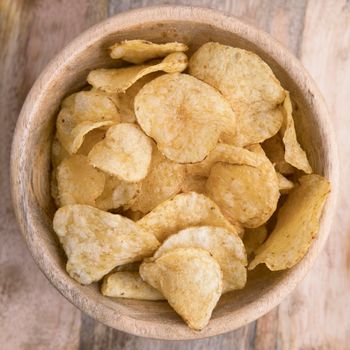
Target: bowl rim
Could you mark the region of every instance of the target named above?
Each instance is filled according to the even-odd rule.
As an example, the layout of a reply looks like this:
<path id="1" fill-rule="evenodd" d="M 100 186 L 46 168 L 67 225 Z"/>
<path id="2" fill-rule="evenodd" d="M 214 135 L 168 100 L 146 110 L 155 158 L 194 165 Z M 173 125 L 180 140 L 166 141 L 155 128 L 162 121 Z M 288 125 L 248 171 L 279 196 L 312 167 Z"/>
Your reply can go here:
<path id="1" fill-rule="evenodd" d="M 141 8 L 121 13 L 107 19 L 86 30 L 72 41 L 52 59 L 37 79 L 25 100 L 16 125 L 11 150 L 11 190 L 13 203 L 17 220 L 28 247 L 36 263 L 48 279 L 62 295 L 78 308 L 99 321 L 113 328 L 136 335 L 155 339 L 174 340 L 198 339 L 221 334 L 234 330 L 262 316 L 280 303 L 296 286 L 304 277 L 321 251 L 327 239 L 336 207 L 339 171 L 339 167 L 334 132 L 324 100 L 313 80 L 298 60 L 276 40 L 268 34 L 233 16 L 211 9 L 199 7 L 166 5 L 162 6 Z M 44 252 L 36 249 L 35 229 L 37 220 L 31 211 L 24 211 L 24 195 L 29 188 L 22 182 L 19 170 L 27 160 L 21 146 L 29 136 L 29 126 L 47 87 L 69 62 L 88 47 L 108 34 L 147 22 L 156 22 L 159 21 L 180 21 L 205 24 L 242 36 L 250 42 L 263 49 L 285 69 L 287 68 L 292 79 L 304 85 L 303 90 L 308 92 L 313 100 L 313 105 L 320 123 L 327 131 L 328 154 L 331 161 L 328 165 L 330 180 L 332 184 L 332 192 L 327 201 L 323 215 L 318 237 L 315 239 L 306 256 L 271 290 L 236 312 L 234 317 L 229 314 L 214 320 L 201 332 L 193 332 L 184 325 L 171 325 L 155 323 L 151 321 L 137 320 L 124 314 L 116 315 L 116 311 L 106 305 L 94 301 L 80 291 L 74 281 L 68 277 L 54 278 L 62 272 L 60 267 L 49 259 Z M 280 55 L 285 58 L 281 63 Z"/>

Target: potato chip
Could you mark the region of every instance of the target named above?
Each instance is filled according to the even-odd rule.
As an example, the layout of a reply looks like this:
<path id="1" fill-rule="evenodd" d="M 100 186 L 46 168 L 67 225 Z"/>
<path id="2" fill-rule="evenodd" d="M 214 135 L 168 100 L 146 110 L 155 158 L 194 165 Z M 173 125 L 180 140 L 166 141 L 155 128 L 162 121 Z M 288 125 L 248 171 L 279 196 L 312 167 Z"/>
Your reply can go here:
<path id="1" fill-rule="evenodd" d="M 285 161 L 290 164 L 296 168 L 301 170 L 308 174 L 312 174 L 312 169 L 310 165 L 305 152 L 301 147 L 297 140 L 292 113 L 292 106 L 290 98 L 289 92 L 288 92 L 285 99 L 283 104 L 284 112 L 284 121 L 282 126 L 281 133 L 283 136 L 283 141 L 285 148 Z"/>
<path id="2" fill-rule="evenodd" d="M 263 149 L 266 155 L 272 163 L 277 171 L 284 175 L 289 175 L 294 173 L 295 169 L 289 164 L 285 161 L 284 156 L 284 145 L 281 137 L 279 133 L 270 138 L 264 141 L 262 144 Z"/>
<path id="3" fill-rule="evenodd" d="M 135 64 L 139 64 L 151 59 L 163 57 L 174 52 L 183 52 L 189 50 L 186 44 L 176 42 L 161 44 L 152 43 L 152 42 L 144 40 L 125 40 L 120 43 L 116 43 L 110 47 L 110 56 L 115 59 L 121 59 Z"/>
<path id="4" fill-rule="evenodd" d="M 244 246 L 242 241 L 237 235 L 233 235 L 224 229 L 219 227 L 207 226 L 199 226 L 185 229 L 167 238 L 153 256 L 154 259 L 158 259 L 159 257 L 167 252 L 177 248 L 200 248 L 209 252 L 212 257 L 218 262 L 223 273 L 223 293 L 242 288 L 246 285 L 247 273 L 245 266 L 247 265 L 247 258 Z"/>
<path id="5" fill-rule="evenodd" d="M 133 211 L 140 211 L 143 213 L 148 213 L 158 205 L 164 201 L 174 196 L 180 192 L 185 176 L 185 168 L 183 165 L 175 163 L 169 160 L 160 153 L 155 146 L 153 150 L 151 166 L 148 174 L 145 179 L 141 182 L 140 191 L 137 197 L 130 207 Z"/>
<path id="6" fill-rule="evenodd" d="M 122 215 L 136 222 L 137 221 L 141 219 L 144 215 L 142 212 L 138 211 L 134 211 L 130 209 L 128 209 L 124 211 L 123 210 Z"/>
<path id="7" fill-rule="evenodd" d="M 190 327 L 196 330 L 202 330 L 208 323 L 212 313 L 222 293 L 222 273 L 218 262 L 207 252 L 201 249 L 195 248 L 178 248 L 170 251 L 164 254 L 153 262 L 145 262 L 140 265 L 140 274 L 143 279 L 161 292 L 167 300 L 172 308 L 179 314 Z"/>
<path id="8" fill-rule="evenodd" d="M 232 224 L 225 218 L 216 204 L 210 199 L 204 195 L 193 192 L 178 194 L 173 198 L 162 203 L 141 219 L 136 223 L 146 230 L 152 232 L 161 243 L 169 236 L 187 227 L 192 226 L 207 225 L 221 227 L 234 234 L 240 234 L 242 231 L 241 226 Z"/>
<path id="9" fill-rule="evenodd" d="M 66 253 L 68 260 L 66 268 L 71 277 L 82 284 L 88 284 L 99 280 L 116 266 L 139 260 L 151 255 L 158 248 L 159 244 L 154 235 L 141 228 L 132 221 L 119 215 L 108 213 L 92 207 L 84 205 L 68 205 L 57 210 L 54 217 L 53 224 L 54 229 Z"/>
<path id="10" fill-rule="evenodd" d="M 210 175 L 206 184 L 207 193 L 217 204 L 224 214 L 230 221 L 239 222 L 245 227 L 252 228 L 257 227 L 265 223 L 271 216 L 276 209 L 279 196 L 279 189 L 277 176 L 273 166 L 264 153 L 259 145 L 253 145 L 249 150 L 253 151 L 259 156 L 262 161 L 261 165 L 255 167 L 244 165 L 234 165 L 226 163 L 216 163 L 211 169 Z"/>
<path id="11" fill-rule="evenodd" d="M 107 210 L 116 209 L 121 207 L 128 208 L 136 199 L 140 192 L 141 187 L 141 183 L 139 182 L 136 183 L 123 181 L 118 178 L 114 176 L 107 175 L 104 188 L 102 193 L 96 200 L 96 207 L 103 210 Z"/>
<path id="12" fill-rule="evenodd" d="M 125 181 L 132 182 L 136 182 L 141 180 L 146 177 L 151 163 L 152 147 L 151 141 L 136 125 L 128 123 L 121 123 L 109 128 L 106 134 L 105 139 L 94 146 L 88 155 L 89 161 L 96 167 L 111 175 L 115 176 Z"/>
<path id="13" fill-rule="evenodd" d="M 98 128 L 111 125 L 120 121 L 120 116 L 112 98 L 107 94 L 94 91 L 82 91 L 69 96 L 62 102 L 62 107 L 58 115 L 56 124 L 57 130 L 57 137 L 66 150 L 71 154 L 76 152 L 83 143 L 85 135 L 92 130 Z"/>
<path id="14" fill-rule="evenodd" d="M 207 84 L 187 74 L 165 74 L 153 80 L 142 88 L 135 98 L 135 111 L 138 122 L 145 133 L 155 140 L 159 149 L 167 158 L 180 163 L 198 162 L 204 159 L 217 143 L 221 132 L 235 132 L 235 115 L 229 104 L 217 91 Z"/>
<path id="15" fill-rule="evenodd" d="M 267 229 L 265 225 L 263 225 L 256 228 L 249 228 L 245 230 L 243 240 L 247 255 L 249 256 L 254 253 L 263 243 L 266 239 L 268 234 Z"/>
<path id="16" fill-rule="evenodd" d="M 255 155 L 255 153 L 241 147 L 238 147 L 231 145 L 220 143 L 215 146 L 215 147 L 208 155 L 204 160 L 198 163 L 190 164 L 186 164 L 186 169 L 189 174 L 196 176 L 202 176 L 209 177 L 211 167 L 216 163 L 219 162 L 242 165 L 257 166 L 262 162 L 261 157 Z"/>
<path id="17" fill-rule="evenodd" d="M 54 137 L 51 148 L 51 160 L 53 168 L 56 168 L 65 158 L 69 157 L 69 154 L 61 144 L 57 137 Z"/>
<path id="18" fill-rule="evenodd" d="M 303 176 L 299 179 L 300 185 L 295 187 L 288 196 L 286 201 L 279 211 L 276 227 L 263 245 L 257 250 L 255 259 L 250 263 L 249 268 L 251 270 L 261 263 L 265 263 L 268 268 L 273 271 L 286 269 L 291 267 L 298 263 L 304 256 L 308 250 L 317 234 L 322 210 L 329 192 L 330 192 L 330 183 L 325 179 L 317 174 Z"/>
<path id="19" fill-rule="evenodd" d="M 147 75 L 138 80 L 124 92 L 118 94 L 118 106 L 121 118 L 121 123 L 132 123 L 136 122 L 136 118 L 134 110 L 134 101 L 135 97 L 144 85 L 162 74 L 161 72 L 156 72 Z"/>
<path id="20" fill-rule="evenodd" d="M 200 47 L 192 56 L 189 63 L 189 70 L 190 74 L 219 90 L 230 103 L 236 114 L 237 118 L 237 130 L 235 138 L 225 137 L 224 142 L 242 146 L 260 142 L 276 134 L 280 128 L 282 123 L 283 117 L 278 105 L 283 102 L 285 95 L 284 90 L 268 65 L 258 56 L 251 52 L 241 49 L 219 44 L 220 43 L 209 42 Z"/>
<path id="21" fill-rule="evenodd" d="M 156 289 L 152 287 L 147 283 L 143 281 L 138 272 L 117 272 L 112 274 L 105 277 L 102 284 L 101 289 L 101 293 L 106 296 L 111 297 L 115 297 L 132 299 L 145 300 L 164 300 L 163 295 Z"/>
<path id="22" fill-rule="evenodd" d="M 290 192 L 293 188 L 294 187 L 294 183 L 285 177 L 281 174 L 277 172 L 278 183 L 279 189 L 282 194 L 286 194 Z"/>
<path id="23" fill-rule="evenodd" d="M 183 52 L 178 52 L 167 55 L 160 63 L 154 64 L 147 64 L 114 69 L 97 69 L 90 72 L 87 78 L 87 80 L 91 85 L 108 93 L 119 93 L 123 92 L 144 76 L 154 72 L 161 71 L 168 73 L 172 73 L 181 72 L 186 69 L 188 62 L 187 56 Z"/>
<path id="24" fill-rule="evenodd" d="M 189 174 L 186 174 L 186 177 L 182 184 L 181 188 L 181 192 L 186 193 L 191 192 L 195 192 L 201 194 L 206 194 L 206 190 L 205 185 L 206 185 L 207 177 L 199 176 L 193 176 Z"/>
<path id="25" fill-rule="evenodd" d="M 87 157 L 80 155 L 73 155 L 68 158 L 64 159 L 57 168 L 56 174 L 57 178 L 58 200 L 61 207 L 70 204 L 80 204 L 95 205 L 95 200 L 103 191 L 105 184 L 105 175 L 97 169 L 94 168 L 88 161 Z"/>

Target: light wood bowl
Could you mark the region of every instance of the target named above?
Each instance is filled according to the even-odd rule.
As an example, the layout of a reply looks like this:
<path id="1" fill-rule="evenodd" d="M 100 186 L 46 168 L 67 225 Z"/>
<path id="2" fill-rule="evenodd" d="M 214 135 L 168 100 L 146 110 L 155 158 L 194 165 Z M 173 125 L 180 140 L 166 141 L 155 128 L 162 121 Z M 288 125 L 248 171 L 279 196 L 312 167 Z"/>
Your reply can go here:
<path id="1" fill-rule="evenodd" d="M 37 264 L 54 286 L 72 303 L 92 317 L 107 325 L 123 331 L 142 336 L 163 339 L 193 339 L 211 336 L 234 330 L 261 316 L 277 305 L 301 281 L 321 251 L 329 232 L 335 205 L 338 182 L 338 166 L 333 133 L 324 102 L 313 81 L 299 62 L 284 48 L 268 35 L 234 18 L 208 9 L 199 8 L 167 6 L 140 9 L 115 16 L 93 27 L 79 36 L 58 55 L 51 62 L 42 73 L 32 88 L 25 102 L 18 120 L 12 147 L 11 169 L 13 202 L 20 227 L 29 248 Z M 83 286 L 71 279 L 65 270 L 66 259 L 52 229 L 52 220 L 55 209 L 49 190 L 50 150 L 56 115 L 62 98 L 83 86 L 91 69 L 116 65 L 109 57 L 106 49 L 112 44 L 123 39 L 143 39 L 157 42 L 180 41 L 190 45 L 190 54 L 206 41 L 214 41 L 251 50 L 261 56 L 270 66 L 285 88 L 289 90 L 297 108 L 296 123 L 299 139 L 306 151 L 315 172 L 328 178 L 332 184 L 332 192 L 326 203 L 318 236 L 306 256 L 292 269 L 279 272 L 270 272 L 262 265 L 249 273 L 247 286 L 242 290 L 224 295 L 214 311 L 209 325 L 201 332 L 192 332 L 165 302 L 152 302 L 106 298 L 101 295 L 97 285 Z"/>

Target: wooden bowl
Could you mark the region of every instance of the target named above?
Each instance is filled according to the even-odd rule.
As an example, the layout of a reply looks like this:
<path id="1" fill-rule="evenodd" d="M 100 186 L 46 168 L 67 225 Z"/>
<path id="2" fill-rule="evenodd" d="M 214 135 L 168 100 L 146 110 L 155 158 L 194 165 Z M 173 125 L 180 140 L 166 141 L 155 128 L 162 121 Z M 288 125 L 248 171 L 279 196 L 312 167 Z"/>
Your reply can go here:
<path id="1" fill-rule="evenodd" d="M 232 17 L 208 9 L 187 7 L 167 7 L 139 9 L 112 17 L 84 32 L 51 61 L 33 86 L 25 102 L 18 120 L 13 142 L 11 170 L 13 202 L 20 227 L 29 248 L 37 264 L 51 282 L 66 298 L 80 309 L 99 321 L 117 329 L 142 336 L 163 339 L 193 339 L 211 336 L 234 330 L 261 316 L 277 305 L 293 289 L 311 267 L 326 241 L 335 207 L 336 193 L 338 185 L 337 160 L 333 133 L 324 102 L 314 83 L 302 66 L 288 51 L 268 35 Z M 270 66 L 285 88 L 289 90 L 296 106 L 296 123 L 299 140 L 305 149 L 315 172 L 329 178 L 332 184 L 332 192 L 325 206 L 318 237 L 305 257 L 293 269 L 272 273 L 262 266 L 249 273 L 247 286 L 242 290 L 224 295 L 214 311 L 209 325 L 201 332 L 192 332 L 165 302 L 152 302 L 106 298 L 101 295 L 97 285 L 83 286 L 74 281 L 65 271 L 66 258 L 52 230 L 52 220 L 55 208 L 49 191 L 50 148 L 58 108 L 63 97 L 82 87 L 89 71 L 97 67 L 104 67 L 113 65 L 106 49 L 116 41 L 138 38 L 159 42 L 177 41 L 184 42 L 190 46 L 190 54 L 206 41 L 214 41 L 251 50 L 261 56 Z"/>

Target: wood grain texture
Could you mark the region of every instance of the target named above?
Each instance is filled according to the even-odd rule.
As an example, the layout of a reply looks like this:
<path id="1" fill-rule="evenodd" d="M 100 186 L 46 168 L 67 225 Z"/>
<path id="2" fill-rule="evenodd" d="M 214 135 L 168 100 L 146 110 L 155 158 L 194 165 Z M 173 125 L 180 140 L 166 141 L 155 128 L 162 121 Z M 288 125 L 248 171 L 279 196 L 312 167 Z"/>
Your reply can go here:
<path id="1" fill-rule="evenodd" d="M 80 323 L 80 313 L 59 295 L 48 283 L 33 263 L 22 239 L 18 234 L 9 199 L 8 173 L 9 151 L 13 128 L 24 97 L 37 75 L 50 58 L 68 41 L 85 28 L 106 16 L 108 10 L 110 15 L 132 8 L 176 2 L 170 1 L 108 1 L 28 1 L 0 0 L 0 38 L 2 43 L 0 73 L 2 79 L 0 99 L 1 106 L 0 189 L 1 196 L 0 203 L 0 315 L 2 322 L 0 329 L 0 339 L 7 349 L 135 349 L 306 349 L 349 349 L 346 336 L 350 334 L 349 320 L 350 248 L 349 241 L 350 221 L 347 214 L 350 204 L 346 193 L 350 188 L 348 184 L 350 147 L 347 135 L 350 120 L 347 115 L 350 105 L 347 96 L 350 85 L 349 57 L 350 29 L 349 3 L 341 0 L 305 1 L 219 1 L 175 1 L 179 3 L 211 7 L 244 17 L 248 21 L 269 32 L 300 57 L 323 91 L 331 110 L 341 149 L 340 155 L 343 166 L 342 177 L 342 194 L 338 216 L 338 224 L 335 228 L 325 250 L 311 273 L 291 296 L 277 308 L 256 322 L 229 334 L 197 341 L 183 342 L 168 342 L 147 340 L 110 329 L 84 315 Z M 324 16 L 326 9 L 330 15 Z"/>

